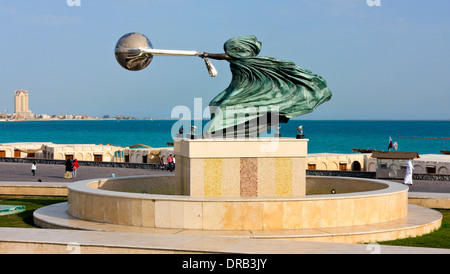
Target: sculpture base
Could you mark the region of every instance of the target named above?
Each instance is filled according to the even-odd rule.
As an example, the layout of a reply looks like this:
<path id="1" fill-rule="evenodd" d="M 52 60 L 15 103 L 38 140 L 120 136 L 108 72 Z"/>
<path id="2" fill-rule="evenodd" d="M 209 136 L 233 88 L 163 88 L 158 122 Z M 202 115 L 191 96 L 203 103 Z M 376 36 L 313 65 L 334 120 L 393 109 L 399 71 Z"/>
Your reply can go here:
<path id="1" fill-rule="evenodd" d="M 255 138 L 253 139 L 199 139 L 195 140 L 183 139 L 177 139 L 174 143 L 174 152 L 177 160 L 176 176 L 181 188 L 182 195 L 209 197 L 283 197 L 300 196 L 306 194 L 306 171 L 307 139 L 279 138 Z"/>

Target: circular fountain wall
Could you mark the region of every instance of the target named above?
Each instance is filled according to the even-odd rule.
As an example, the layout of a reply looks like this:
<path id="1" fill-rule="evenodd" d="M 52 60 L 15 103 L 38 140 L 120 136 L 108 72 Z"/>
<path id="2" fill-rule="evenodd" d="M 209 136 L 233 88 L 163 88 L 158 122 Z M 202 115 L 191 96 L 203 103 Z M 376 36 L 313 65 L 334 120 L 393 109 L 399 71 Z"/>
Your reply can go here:
<path id="1" fill-rule="evenodd" d="M 311 176 L 306 178 L 306 196 L 278 197 L 199 197 L 180 195 L 181 187 L 174 176 L 155 175 L 91 180 L 77 182 L 69 185 L 68 214 L 81 219 L 98 222 L 141 227 L 160 228 L 172 228 L 214 230 L 274 230 L 340 227 L 380 223 L 396 220 L 408 215 L 408 188 L 401 184 L 378 180 Z"/>

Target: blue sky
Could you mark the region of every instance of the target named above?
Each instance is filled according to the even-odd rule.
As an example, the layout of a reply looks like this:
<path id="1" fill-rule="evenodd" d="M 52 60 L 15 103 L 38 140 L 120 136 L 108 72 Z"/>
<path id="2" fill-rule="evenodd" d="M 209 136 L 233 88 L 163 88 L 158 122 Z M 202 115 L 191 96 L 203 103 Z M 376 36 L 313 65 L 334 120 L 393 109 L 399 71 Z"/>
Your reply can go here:
<path id="1" fill-rule="evenodd" d="M 181 105 L 194 109 L 194 98 L 202 98 L 202 108 L 206 108 L 210 100 L 227 87 L 232 78 L 227 61 L 212 61 L 220 74 L 214 78 L 209 77 L 203 61 L 197 57 L 155 57 L 149 67 L 139 72 L 126 71 L 119 66 L 114 57 L 114 45 L 122 35 L 129 32 L 140 32 L 149 37 L 155 48 L 223 52 L 223 45 L 230 37 L 256 35 L 263 45 L 260 55 L 289 60 L 324 77 L 333 93 L 333 98 L 310 114 L 304 115 L 299 119 L 450 119 L 450 15 L 450 0 L 380 0 L 381 6 L 370 7 L 365 0 L 220 0 L 148 0 L 80 0 L 81 6 L 69 7 L 66 0 L 26 1 L 0 0 L 0 111 L 14 112 L 14 89 L 27 89 L 30 95 L 29 106 L 33 113 L 46 114 L 129 115 L 139 117 L 169 118 L 173 108 Z"/>

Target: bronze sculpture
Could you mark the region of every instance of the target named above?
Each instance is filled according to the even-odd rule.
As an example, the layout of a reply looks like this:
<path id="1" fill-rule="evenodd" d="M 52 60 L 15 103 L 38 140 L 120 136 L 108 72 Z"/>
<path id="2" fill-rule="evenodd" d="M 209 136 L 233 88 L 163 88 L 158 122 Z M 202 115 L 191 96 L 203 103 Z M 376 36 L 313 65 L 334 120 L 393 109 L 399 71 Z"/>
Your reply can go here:
<path id="1" fill-rule="evenodd" d="M 115 52 L 118 62 L 125 68 L 131 70 L 139 70 L 145 68 L 151 61 L 154 55 L 198 56 L 205 59 L 211 76 L 215 76 L 215 69 L 207 58 L 229 61 L 232 74 L 232 80 L 229 86 L 215 97 L 209 104 L 212 116 L 210 121 L 204 130 L 204 137 L 226 136 L 239 137 L 257 137 L 279 123 L 286 123 L 290 119 L 311 112 L 324 102 L 330 100 L 332 94 L 323 78 L 305 69 L 298 67 L 292 62 L 269 57 L 258 57 L 262 44 L 255 36 L 236 37 L 228 40 L 224 45 L 224 53 L 216 54 L 192 51 L 155 50 L 148 39 L 141 34 L 131 33 L 121 38 L 117 44 Z"/>

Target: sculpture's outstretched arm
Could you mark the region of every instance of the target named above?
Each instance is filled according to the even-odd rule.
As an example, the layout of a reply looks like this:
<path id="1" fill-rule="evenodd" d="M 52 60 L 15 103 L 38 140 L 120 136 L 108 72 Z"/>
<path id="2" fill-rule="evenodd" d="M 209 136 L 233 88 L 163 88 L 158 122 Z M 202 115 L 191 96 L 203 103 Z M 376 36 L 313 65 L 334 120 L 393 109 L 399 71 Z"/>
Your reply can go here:
<path id="1" fill-rule="evenodd" d="M 202 58 L 207 58 L 219 60 L 230 60 L 235 59 L 225 53 L 220 54 L 204 53 L 200 54 L 202 55 L 198 55 Z"/>

